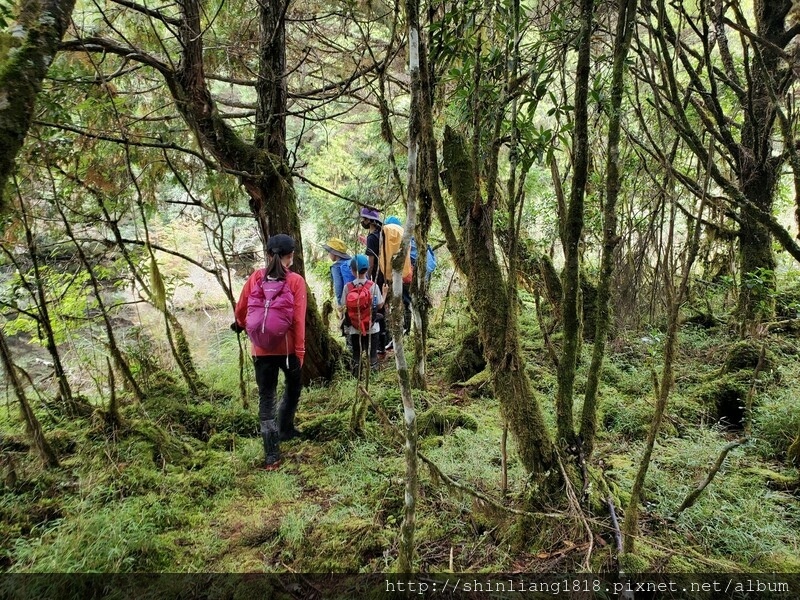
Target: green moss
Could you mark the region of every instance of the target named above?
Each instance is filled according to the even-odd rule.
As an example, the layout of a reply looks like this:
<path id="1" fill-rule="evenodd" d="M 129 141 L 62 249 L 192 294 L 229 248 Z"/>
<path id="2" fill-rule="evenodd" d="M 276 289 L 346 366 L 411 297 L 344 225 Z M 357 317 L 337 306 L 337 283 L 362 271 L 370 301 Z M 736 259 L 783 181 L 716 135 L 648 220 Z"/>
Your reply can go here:
<path id="1" fill-rule="evenodd" d="M 761 345 L 749 340 L 742 340 L 734 344 L 729 348 L 723 369 L 723 373 L 731 373 L 747 369 L 754 371 L 758 363 L 761 351 Z M 771 356 L 771 352 L 766 351 L 762 370 L 768 371 L 774 362 Z"/>
<path id="2" fill-rule="evenodd" d="M 746 469 L 746 473 L 750 474 L 767 482 L 770 489 L 783 490 L 789 490 L 800 489 L 800 481 L 796 474 L 790 475 L 779 473 L 771 469 L 762 467 L 751 467 Z"/>
<path id="3" fill-rule="evenodd" d="M 800 317 L 800 284 L 795 283 L 787 286 L 782 289 L 775 294 L 775 306 L 776 318 L 781 319 L 795 319 Z"/>
<path id="4" fill-rule="evenodd" d="M 486 366 L 486 362 L 483 356 L 483 347 L 480 341 L 477 328 L 473 328 L 466 333 L 461 340 L 458 346 L 458 350 L 447 365 L 445 377 L 448 382 L 453 383 L 461 381 L 465 381 L 484 370 Z"/>
<path id="5" fill-rule="evenodd" d="M 781 389 L 773 392 L 759 395 L 759 403 L 754 409 L 752 427 L 753 431 L 754 445 L 759 455 L 770 460 L 782 460 L 788 457 L 789 450 L 793 442 L 800 434 L 800 414 L 797 409 L 797 397 L 795 391 L 788 389 Z"/>
<path id="6" fill-rule="evenodd" d="M 614 394 L 601 393 L 599 407 L 599 421 L 605 430 L 631 440 L 643 439 L 649 430 L 654 410 L 653 404 L 646 401 L 646 397 L 635 399 L 628 398 Z M 663 425 L 665 433 L 670 431 L 671 423 L 667 419 Z"/>
<path id="7" fill-rule="evenodd" d="M 132 421 L 124 439 L 120 441 L 120 454 L 136 463 L 146 455 L 158 467 L 162 468 L 169 464 L 175 464 L 187 467 L 197 466 L 204 456 L 196 453 L 201 449 L 200 443 L 190 437 L 181 437 L 178 432 L 170 432 L 155 423 L 144 420 Z"/>
<path id="8" fill-rule="evenodd" d="M 478 423 L 475 418 L 455 407 L 434 407 L 422 413 L 417 417 L 418 431 L 420 436 L 431 435 L 443 435 L 450 432 L 457 427 L 461 427 L 474 432 L 478 430 Z"/>
<path id="9" fill-rule="evenodd" d="M 635 553 L 624 553 L 619 556 L 619 567 L 621 572 L 630 573 L 638 573 L 650 571 L 650 562 L 647 558 Z"/>
<path id="10" fill-rule="evenodd" d="M 321 415 L 304 424 L 303 428 L 305 435 L 317 442 L 322 442 L 336 440 L 344 440 L 349 437 L 350 427 L 350 412 L 339 412 L 335 413 Z"/>
<path id="11" fill-rule="evenodd" d="M 753 373 L 749 370 L 738 370 L 732 373 L 718 377 L 699 386 L 694 393 L 711 417 L 711 422 L 720 424 L 724 427 L 739 429 L 743 426 L 746 415 L 746 403 Z"/>

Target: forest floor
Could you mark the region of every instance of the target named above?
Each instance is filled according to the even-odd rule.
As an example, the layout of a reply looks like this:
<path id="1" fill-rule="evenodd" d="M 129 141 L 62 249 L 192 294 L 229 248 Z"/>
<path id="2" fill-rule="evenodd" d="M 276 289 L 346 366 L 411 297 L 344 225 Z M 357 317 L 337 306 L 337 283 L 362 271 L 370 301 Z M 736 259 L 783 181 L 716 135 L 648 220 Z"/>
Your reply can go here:
<path id="1" fill-rule="evenodd" d="M 0 569 L 12 572 L 342 572 L 384 572 L 394 567 L 403 512 L 405 466 L 402 451 L 375 413 L 378 406 L 398 425 L 402 414 L 392 354 L 368 386 L 372 400 L 363 434 L 351 434 L 349 424 L 356 393 L 355 381 L 344 373 L 329 386 L 304 389 L 296 423 L 311 439 L 282 444 L 285 458 L 280 472 L 258 470 L 262 455 L 254 399 L 246 410 L 237 392 L 236 337 L 218 332 L 199 373 L 206 385 L 200 397 L 189 394 L 172 373 L 139 371 L 149 397 L 143 404 L 123 403 L 123 427 L 112 431 L 102 417 L 102 400 L 91 417 L 69 419 L 44 400 L 33 400 L 42 424 L 61 459 L 62 467 L 45 471 L 28 445 L 14 399 L 0 415 L 5 467 L 0 497 Z M 626 571 L 800 572 L 800 508 L 797 470 L 786 460 L 786 451 L 800 428 L 797 394 L 800 377 L 800 339 L 787 334 L 770 336 L 747 348 L 723 327 L 707 329 L 686 325 L 681 330 L 676 380 L 647 479 L 636 551 L 624 566 Z M 603 502 L 591 504 L 592 545 L 583 526 L 554 519 L 526 520 L 449 487 L 421 466 L 416 535 L 417 568 L 422 571 L 485 572 L 562 572 L 577 570 L 588 554 L 592 572 L 619 568 L 613 529 Z M 518 506 L 532 492 L 509 439 L 508 490 L 501 490 L 501 419 L 488 377 L 469 369 L 457 342 L 469 332 L 469 320 L 460 309 L 436 312 L 431 337 L 429 390 L 415 392 L 423 451 L 446 475 L 509 506 Z M 618 512 L 623 515 L 654 408 L 654 380 L 661 368 L 663 335 L 655 331 L 616 339 L 610 346 L 601 384 L 600 441 L 590 462 L 592 475 L 605 481 Z M 530 375 L 550 426 L 554 425 L 555 374 L 529 306 L 525 306 L 522 336 Z M 702 481 L 726 444 L 745 435 L 748 440 L 730 452 L 720 472 L 692 507 L 673 518 L 683 499 Z M 586 342 L 578 378 L 576 409 L 578 415 L 591 345 Z M 766 363 L 754 378 L 760 344 L 766 345 Z"/>

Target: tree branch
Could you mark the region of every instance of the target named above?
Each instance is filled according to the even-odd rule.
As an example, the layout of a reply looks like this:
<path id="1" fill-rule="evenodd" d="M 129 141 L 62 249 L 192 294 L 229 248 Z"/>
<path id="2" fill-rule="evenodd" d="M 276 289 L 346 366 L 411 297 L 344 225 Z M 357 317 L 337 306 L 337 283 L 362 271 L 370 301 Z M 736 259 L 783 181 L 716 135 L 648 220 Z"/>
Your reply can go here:
<path id="1" fill-rule="evenodd" d="M 727 455 L 730 451 L 748 441 L 747 438 L 742 438 L 726 445 L 720 453 L 715 463 L 702 483 L 693 491 L 687 496 L 672 517 L 674 521 L 683 511 L 691 507 L 697 500 L 706 487 L 711 483 L 722 466 Z"/>
<path id="2" fill-rule="evenodd" d="M 165 15 L 159 11 L 151 9 L 128 0 L 112 0 L 113 3 L 129 8 L 140 13 L 176 27 L 180 26 L 180 22 L 179 20 Z"/>

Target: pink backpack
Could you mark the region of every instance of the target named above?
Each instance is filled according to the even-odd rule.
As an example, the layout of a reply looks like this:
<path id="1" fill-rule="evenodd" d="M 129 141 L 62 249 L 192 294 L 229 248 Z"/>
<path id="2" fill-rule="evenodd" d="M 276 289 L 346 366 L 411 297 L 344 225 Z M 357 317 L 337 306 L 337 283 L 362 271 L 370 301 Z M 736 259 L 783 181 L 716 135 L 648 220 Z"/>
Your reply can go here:
<path id="1" fill-rule="evenodd" d="M 258 284 L 252 286 L 248 299 L 245 331 L 253 344 L 267 351 L 285 350 L 286 354 L 289 354 L 287 334 L 293 322 L 294 314 L 294 296 L 286 281 L 269 280 L 265 278 L 260 278 Z"/>

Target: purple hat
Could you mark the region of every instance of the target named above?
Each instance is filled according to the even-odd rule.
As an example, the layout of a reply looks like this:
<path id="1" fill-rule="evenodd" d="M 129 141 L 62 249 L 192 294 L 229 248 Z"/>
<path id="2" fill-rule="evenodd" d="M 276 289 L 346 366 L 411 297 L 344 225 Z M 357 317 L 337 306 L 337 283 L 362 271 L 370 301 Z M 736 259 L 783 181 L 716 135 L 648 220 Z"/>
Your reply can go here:
<path id="1" fill-rule="evenodd" d="M 376 209 L 367 207 L 363 207 L 360 212 L 360 217 L 372 220 L 382 224 L 383 222 L 380 212 Z"/>

